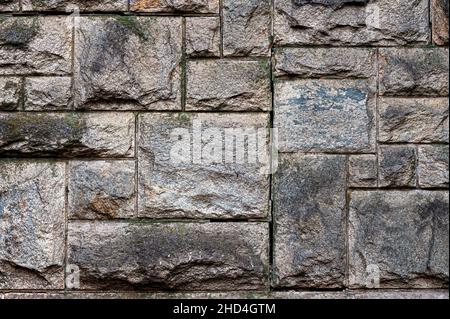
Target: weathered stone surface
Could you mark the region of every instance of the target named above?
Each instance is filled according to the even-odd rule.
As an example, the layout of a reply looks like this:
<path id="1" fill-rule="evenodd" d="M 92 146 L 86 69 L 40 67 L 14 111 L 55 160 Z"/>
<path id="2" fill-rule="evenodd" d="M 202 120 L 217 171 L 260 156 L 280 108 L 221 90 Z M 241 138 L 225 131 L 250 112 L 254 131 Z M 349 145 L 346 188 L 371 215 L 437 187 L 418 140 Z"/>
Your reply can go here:
<path id="1" fill-rule="evenodd" d="M 350 187 L 377 187 L 378 168 L 377 167 L 377 159 L 376 155 L 353 155 L 349 157 L 349 178 L 348 182 Z"/>
<path id="2" fill-rule="evenodd" d="M 132 289 L 187 290 L 241 290 L 260 289 L 266 287 L 268 274 L 268 225 L 264 223 L 208 223 L 204 224 L 188 223 L 157 224 L 133 223 L 84 223 L 69 223 L 68 238 L 68 261 L 72 264 L 78 265 L 80 269 L 81 289 L 107 289 L 128 290 Z"/>
<path id="3" fill-rule="evenodd" d="M 375 105 L 374 89 L 366 81 L 360 80 L 294 80 L 292 81 L 280 81 L 275 84 L 275 112 L 274 125 L 279 131 L 279 148 L 281 152 L 310 151 L 356 152 L 365 151 L 372 151 L 374 147 L 375 134 L 373 121 Z"/>
<path id="4" fill-rule="evenodd" d="M 448 98 L 379 98 L 379 135 L 378 140 L 382 142 L 400 142 L 419 143 L 448 142 L 449 138 L 449 103 Z"/>
<path id="5" fill-rule="evenodd" d="M 134 216 L 135 206 L 135 161 L 74 161 L 70 163 L 69 176 L 69 194 L 68 199 L 69 217 L 73 219 L 102 219 L 129 218 Z"/>
<path id="6" fill-rule="evenodd" d="M 128 0 L 92 0 L 94 1 L 86 0 L 44 0 L 46 1 L 38 0 L 22 0 L 22 5 L 23 11 L 66 11 L 66 9 L 78 8 L 81 11 L 127 11 Z"/>
<path id="7" fill-rule="evenodd" d="M 51 16 L 47 17 L 0 17 L 0 75 L 5 74 L 13 74 L 17 75 L 22 74 L 66 74 L 70 72 L 71 68 L 71 46 L 72 38 L 71 29 L 67 26 L 65 17 L 60 17 Z"/>
<path id="8" fill-rule="evenodd" d="M 448 290 L 440 290 L 442 289 L 434 290 L 426 290 L 422 289 L 418 290 L 394 290 L 389 290 L 382 291 L 377 290 L 365 291 L 350 291 L 348 294 L 349 299 L 428 299 L 449 299 L 449 294 Z"/>
<path id="9" fill-rule="evenodd" d="M 257 111 L 261 110 L 266 111 L 271 110 L 270 65 L 268 61 L 241 61 L 219 60 L 204 60 L 200 61 L 190 61 L 187 66 L 187 93 L 186 110 L 220 110 L 235 111 L 250 110 Z"/>
<path id="10" fill-rule="evenodd" d="M 52 162 L 34 162 L 1 160 L 0 165 L 0 289 L 62 289 L 64 285 L 63 263 L 64 257 L 64 231 L 65 227 L 64 204 L 64 164 Z"/>
<path id="11" fill-rule="evenodd" d="M 31 78 L 27 78 L 25 82 L 25 110 L 35 110 L 39 111 L 44 110 L 67 110 L 71 108 L 70 98 L 71 99 L 71 77 L 33 77 Z"/>
<path id="12" fill-rule="evenodd" d="M 178 12 L 201 13 L 219 13 L 219 0 L 130 0 L 130 11 L 147 12 Z"/>
<path id="13" fill-rule="evenodd" d="M 186 54 L 191 57 L 220 57 L 220 43 L 221 39 L 220 30 L 220 17 L 190 17 L 186 19 Z"/>
<path id="14" fill-rule="evenodd" d="M 19 11 L 19 0 L 0 0 L 0 12 L 6 12 Z"/>
<path id="15" fill-rule="evenodd" d="M 268 164 L 261 153 L 266 151 L 266 136 L 269 119 L 268 114 L 223 114 L 211 113 L 193 114 L 183 113 L 161 114 L 154 113 L 139 116 L 139 216 L 155 218 L 192 218 L 215 219 L 240 218 L 250 219 L 255 218 L 264 218 L 268 216 L 269 189 L 269 178 L 265 175 L 263 170 Z M 244 145 L 246 133 L 249 141 L 248 146 Z M 258 145 L 253 143 L 258 139 Z M 234 136 L 237 141 L 233 144 Z"/>
<path id="16" fill-rule="evenodd" d="M 310 291 L 298 292 L 294 291 L 282 292 L 275 292 L 270 294 L 270 298 L 277 299 L 351 299 L 448 299 L 448 290 L 424 290 L 382 290 L 350 291 L 318 292 Z"/>
<path id="17" fill-rule="evenodd" d="M 424 145 L 418 147 L 418 169 L 419 183 L 420 187 L 428 188 L 439 187 L 449 187 L 449 145 Z"/>
<path id="18" fill-rule="evenodd" d="M 433 42 L 438 45 L 448 45 L 449 41 L 449 0 L 431 0 L 431 10 L 432 26 Z"/>
<path id="19" fill-rule="evenodd" d="M 351 287 L 365 287 L 371 278 L 366 271 L 368 266 L 379 268 L 380 282 L 380 288 L 441 288 L 448 287 L 449 273 L 449 203 L 448 192 L 412 191 L 376 191 L 370 192 L 356 191 L 351 193 L 350 209 L 349 246 L 350 283 Z"/>
<path id="20" fill-rule="evenodd" d="M 172 299 L 194 299 L 198 300 L 221 299 L 233 300 L 238 299 L 267 299 L 269 295 L 265 292 L 249 291 L 215 292 L 192 292 L 188 293 L 178 292 L 168 292 L 164 293 L 139 291 L 135 292 L 130 291 L 122 292 L 101 292 L 79 291 L 67 291 L 63 292 L 38 292 L 30 293 L 18 292 L 3 294 L 0 293 L 0 299 L 82 299 L 100 299 L 105 300 L 116 299 L 149 300 Z"/>
<path id="21" fill-rule="evenodd" d="M 345 199 L 346 177 L 345 169 L 346 163 L 345 156 L 327 155 L 311 156 L 313 155 L 282 154 L 273 187 L 275 224 L 274 247 L 274 287 L 293 288 L 304 288 L 308 287 L 323 288 L 335 288 L 343 286 L 345 277 Z"/>
<path id="22" fill-rule="evenodd" d="M 375 49 L 359 48 L 281 48 L 276 50 L 275 57 L 276 62 L 275 67 L 275 76 L 297 76 L 307 78 L 325 77 L 327 76 L 332 77 L 345 78 L 349 77 L 368 78 L 376 76 L 377 72 L 376 59 L 376 53 Z"/>
<path id="23" fill-rule="evenodd" d="M 181 18 L 173 17 L 117 17 L 80 17 L 80 26 L 75 35 L 75 80 L 74 87 L 76 108 L 89 109 L 147 109 L 152 110 L 161 109 L 166 110 L 181 109 L 180 72 L 182 37 Z"/>
<path id="24" fill-rule="evenodd" d="M 47 156 L 66 157 L 87 156 L 110 157 L 134 157 L 134 139 L 135 123 L 133 113 L 104 113 L 100 114 L 72 113 L 59 114 L 43 113 L 0 113 L 0 156 Z"/>
<path id="25" fill-rule="evenodd" d="M 406 145 L 397 145 L 393 146 L 379 146 L 379 186 L 384 187 L 395 187 L 416 186 L 416 152 L 414 146 Z"/>
<path id="26" fill-rule="evenodd" d="M 428 43 L 429 39 L 428 6 L 428 0 L 411 1 L 407 0 L 380 0 L 376 1 L 364 0 L 275 0 L 275 39 L 278 44 L 284 45 L 289 44 L 312 45 L 345 45 L 349 46 L 358 45 L 400 45 L 410 43 Z"/>
<path id="27" fill-rule="evenodd" d="M 12 77 L 3 77 L 5 78 L 0 77 L 0 110 L 15 110 L 19 106 L 19 102 L 21 90 L 21 82 L 20 78 Z"/>
<path id="28" fill-rule="evenodd" d="M 448 48 L 385 48 L 380 50 L 380 95 L 415 96 L 448 96 L 449 92 L 449 53 Z"/>
<path id="29" fill-rule="evenodd" d="M 270 54 L 271 40 L 271 0 L 223 0 L 223 26 L 224 56 L 267 56 Z"/>

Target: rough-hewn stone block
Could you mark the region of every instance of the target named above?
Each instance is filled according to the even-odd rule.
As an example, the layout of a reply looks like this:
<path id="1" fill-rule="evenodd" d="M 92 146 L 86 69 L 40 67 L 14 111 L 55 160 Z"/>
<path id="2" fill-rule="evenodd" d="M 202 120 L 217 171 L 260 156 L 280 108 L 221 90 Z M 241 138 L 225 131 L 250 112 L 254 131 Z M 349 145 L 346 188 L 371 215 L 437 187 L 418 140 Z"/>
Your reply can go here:
<path id="1" fill-rule="evenodd" d="M 268 56 L 270 52 L 271 40 L 271 0 L 223 0 L 223 26 L 224 56 Z"/>
<path id="2" fill-rule="evenodd" d="M 220 17 L 190 17 L 186 19 L 186 54 L 191 57 L 220 57 L 220 43 L 221 39 L 220 28 Z"/>
<path id="3" fill-rule="evenodd" d="M 180 71 L 182 40 L 181 18 L 173 17 L 116 17 L 81 17 L 75 37 L 75 80 L 74 84 L 75 104 L 77 108 L 91 109 L 133 109 L 166 110 L 181 109 L 181 88 Z"/>
<path id="4" fill-rule="evenodd" d="M 414 146 L 408 145 L 395 145 L 391 146 L 379 146 L 379 186 L 384 187 L 404 187 L 408 186 L 411 187 L 416 185 L 416 151 Z"/>
<path id="5" fill-rule="evenodd" d="M 348 182 L 350 187 L 377 187 L 378 172 L 377 163 L 377 159 L 376 155 L 353 155 L 349 157 L 349 175 Z"/>
<path id="6" fill-rule="evenodd" d="M 379 98 L 379 133 L 378 140 L 382 142 L 400 142 L 419 143 L 448 142 L 449 138 L 449 103 L 448 98 Z"/>
<path id="7" fill-rule="evenodd" d="M 135 161 L 74 161 L 70 163 L 69 174 L 69 183 L 68 187 L 69 191 L 68 201 L 69 217 L 73 219 L 102 219 L 129 218 L 134 216 L 135 206 Z"/>
<path id="8" fill-rule="evenodd" d="M 343 287 L 345 275 L 345 198 L 346 178 L 345 169 L 346 163 L 345 156 L 326 155 L 314 156 L 310 155 L 302 156 L 294 154 L 282 154 L 278 170 L 275 178 L 273 191 L 274 201 L 275 232 L 274 239 L 274 264 L 275 286 L 286 288 L 302 288 L 306 287 L 323 288 Z"/>
<path id="9" fill-rule="evenodd" d="M 275 0 L 275 39 L 278 44 L 284 45 L 289 44 L 312 45 L 345 45 L 349 46 L 358 45 L 400 45 L 410 43 L 429 43 L 428 0 L 411 1 L 407 0 L 380 0 L 376 1 L 360 0 Z"/>
<path id="10" fill-rule="evenodd" d="M 51 16 L 47 17 L 0 17 L 0 75 L 7 74 L 66 74 L 71 71 L 71 53 L 72 33 L 65 17 L 60 17 Z"/>
<path id="11" fill-rule="evenodd" d="M 33 77 L 31 78 L 27 78 L 25 82 L 25 96 L 24 100 L 25 110 L 35 110 L 39 111 L 46 110 L 67 110 L 71 108 L 71 77 Z"/>
<path id="12" fill-rule="evenodd" d="M 433 42 L 438 45 L 448 45 L 449 41 L 449 0 L 431 0 L 431 10 L 432 26 Z"/>
<path id="13" fill-rule="evenodd" d="M 6 12 L 19 11 L 20 7 L 19 4 L 19 0 L 1 0 L 0 3 L 0 12 Z"/>
<path id="14" fill-rule="evenodd" d="M 376 53 L 375 49 L 359 48 L 281 48 L 276 50 L 275 55 L 275 76 L 296 76 L 305 78 L 328 77 L 332 77 L 345 78 L 349 77 L 368 78 L 376 76 L 377 72 L 376 59 Z"/>
<path id="15" fill-rule="evenodd" d="M 128 4 L 128 0 L 60 0 L 22 0 L 22 5 L 23 11 L 60 11 L 67 12 L 66 9 L 70 12 L 70 9 L 77 8 L 81 11 L 127 11 Z"/>
<path id="16" fill-rule="evenodd" d="M 64 231 L 65 227 L 64 198 L 64 164 L 52 162 L 35 162 L 0 160 L 0 289 L 62 289 L 64 285 L 63 263 L 64 259 Z"/>
<path id="17" fill-rule="evenodd" d="M 275 112 L 274 125 L 279 131 L 279 148 L 281 152 L 310 151 L 358 152 L 373 150 L 375 138 L 374 134 L 373 115 L 375 107 L 374 89 L 367 81 L 359 80 L 294 80 L 277 82 L 275 86 Z"/>
<path id="18" fill-rule="evenodd" d="M 130 0 L 130 11 L 147 12 L 173 12 L 206 13 L 219 13 L 219 0 Z"/>
<path id="19" fill-rule="evenodd" d="M 14 77 L 0 77 L 0 110 L 13 110 L 18 109 L 21 90 L 21 79 Z"/>
<path id="20" fill-rule="evenodd" d="M 401 96 L 448 96 L 449 92 L 449 53 L 448 48 L 385 48 L 380 50 L 380 95 Z"/>
<path id="21" fill-rule="evenodd" d="M 68 261 L 80 268 L 81 289 L 106 289 L 127 290 L 131 289 L 188 290 L 239 290 L 262 289 L 267 285 L 268 272 L 268 225 L 264 223 L 208 223 L 204 224 L 188 223 L 159 224 L 131 223 L 84 223 L 76 222 L 69 224 L 68 235 Z"/>
<path id="22" fill-rule="evenodd" d="M 99 114 L 67 113 L 63 114 L 39 113 L 0 113 L 0 156 L 42 156 L 69 157 L 86 156 L 93 157 L 134 157 L 134 135 L 135 123 L 133 114 L 127 113 L 105 113 Z"/>
<path id="23" fill-rule="evenodd" d="M 270 65 L 268 61 L 248 61 L 214 60 L 204 60 L 200 61 L 190 61 L 187 66 L 187 93 L 186 110 L 220 110 L 235 111 L 250 110 L 257 111 L 261 110 L 266 111 L 271 110 Z"/>
<path id="24" fill-rule="evenodd" d="M 424 145 L 418 147 L 418 169 L 419 185 L 424 188 L 443 187 L 449 187 L 449 145 Z"/>
<path id="25" fill-rule="evenodd" d="M 412 191 L 376 191 L 370 192 L 356 191 L 351 193 L 350 212 L 349 243 L 350 285 L 354 287 L 365 287 L 379 272 L 380 288 L 425 288 L 448 287 L 449 273 L 449 201 L 448 192 Z"/>
<path id="26" fill-rule="evenodd" d="M 219 114 L 215 113 L 191 114 L 186 113 L 158 114 L 154 113 L 139 116 L 139 216 L 157 218 L 194 218 L 215 219 L 238 218 L 264 218 L 268 216 L 269 187 L 269 178 L 264 173 L 263 169 L 268 164 L 262 156 L 267 144 L 266 136 L 269 119 L 267 114 Z M 244 145 L 247 135 L 248 145 Z M 256 139 L 258 144 L 254 144 Z"/>

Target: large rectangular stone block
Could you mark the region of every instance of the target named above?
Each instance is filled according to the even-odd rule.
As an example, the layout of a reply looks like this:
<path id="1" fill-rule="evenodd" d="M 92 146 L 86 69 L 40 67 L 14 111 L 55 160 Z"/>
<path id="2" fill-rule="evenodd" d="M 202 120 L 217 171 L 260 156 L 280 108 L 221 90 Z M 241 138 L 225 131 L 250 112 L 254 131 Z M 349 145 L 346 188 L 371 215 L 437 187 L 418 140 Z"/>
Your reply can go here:
<path id="1" fill-rule="evenodd" d="M 448 48 L 383 48 L 379 50 L 380 76 L 380 95 L 399 96 L 448 96 L 449 92 L 449 52 Z"/>
<path id="2" fill-rule="evenodd" d="M 22 5 L 23 11 L 53 11 L 72 12 L 75 8 L 80 11 L 104 11 L 108 12 L 115 11 L 127 11 L 128 4 L 128 0 L 59 0 L 22 0 Z"/>
<path id="3" fill-rule="evenodd" d="M 275 76 L 296 76 L 304 78 L 315 78 L 322 77 L 345 78 L 349 77 L 366 78 L 375 77 L 377 73 L 376 49 L 358 48 L 280 48 L 275 51 Z"/>
<path id="4" fill-rule="evenodd" d="M 391 143 L 422 143 L 445 142 L 449 142 L 449 102 L 448 98 L 379 98 L 379 133 L 378 140 L 382 142 Z"/>
<path id="5" fill-rule="evenodd" d="M 407 0 L 275 0 L 275 18 L 274 25 L 276 42 L 281 45 L 339 45 L 343 46 L 364 45 L 402 45 L 410 43 L 428 43 L 430 37 L 428 15 L 428 0 L 419 0 L 415 1 Z"/>
<path id="6" fill-rule="evenodd" d="M 366 80 L 290 80 L 288 81 L 280 81 L 275 84 L 275 110 L 274 125 L 279 131 L 279 148 L 281 152 L 311 151 L 320 152 L 364 152 L 373 151 L 375 142 L 374 118 L 375 102 L 375 89 Z"/>
<path id="7" fill-rule="evenodd" d="M 39 17 L 0 17 L 0 75 L 5 74 L 64 74 L 68 74 L 71 70 L 72 32 L 72 28 L 67 24 L 68 20 L 64 17 L 58 17 L 54 16 L 46 17 Z"/>
<path id="8" fill-rule="evenodd" d="M 244 290 L 263 289 L 267 286 L 268 272 L 268 244 L 269 232 L 267 223 L 207 223 L 203 224 L 193 223 L 152 224 L 139 223 L 71 222 L 68 229 L 68 263 L 79 266 L 81 289 L 97 289 L 130 290 L 134 289 L 157 290 Z"/>
<path id="9" fill-rule="evenodd" d="M 0 289 L 64 289 L 64 274 L 63 270 L 64 254 L 65 214 L 64 209 L 64 182 L 65 178 L 64 163 L 50 162 L 0 160 Z"/>
<path id="10" fill-rule="evenodd" d="M 168 110 L 181 109 L 181 83 L 182 31 L 181 18 L 175 17 L 137 17 L 114 16 L 110 17 L 81 17 L 79 22 L 80 26 L 77 30 L 75 36 L 75 52 L 74 77 L 75 107 L 85 109 L 131 109 Z"/>
<path id="11" fill-rule="evenodd" d="M 102 219 L 129 218 L 135 216 L 135 201 L 136 197 L 135 190 L 135 161 L 131 160 L 121 160 L 117 161 L 70 161 L 69 172 L 68 189 L 69 193 L 68 198 L 68 204 L 69 218 L 76 219 Z"/>
<path id="12" fill-rule="evenodd" d="M 267 56 L 270 54 L 271 40 L 271 0 L 223 0 L 223 34 L 224 56 Z"/>
<path id="13" fill-rule="evenodd" d="M 318 289 L 343 287 L 345 277 L 345 251 L 346 163 L 345 156 L 335 155 L 312 155 L 282 154 L 280 160 L 278 171 L 275 177 L 273 189 L 275 226 L 274 241 L 274 286 L 278 288 L 314 288 Z"/>
<path id="14" fill-rule="evenodd" d="M 180 113 L 163 114 L 155 113 L 139 116 L 139 146 L 138 150 L 139 172 L 139 216 L 155 218 L 193 218 L 214 219 L 241 218 L 245 219 L 264 218 L 268 217 L 269 189 L 269 179 L 264 170 L 268 165 L 267 156 L 269 116 L 265 114 L 232 114 L 202 113 L 198 114 Z"/>
<path id="15" fill-rule="evenodd" d="M 134 142 L 135 122 L 134 115 L 130 113 L 0 113 L 0 156 L 43 156 L 66 157 L 134 157 Z"/>
<path id="16" fill-rule="evenodd" d="M 449 198 L 448 192 L 440 191 L 418 191 L 355 191 L 351 193 L 350 208 L 349 247 L 350 284 L 352 288 L 377 287 L 379 282 L 379 288 L 441 288 L 448 287 L 449 273 Z"/>
<path id="17" fill-rule="evenodd" d="M 130 10 L 140 12 L 174 12 L 179 13 L 183 12 L 194 13 L 219 13 L 219 0 L 130 0 Z"/>
<path id="18" fill-rule="evenodd" d="M 259 61 L 214 60 L 203 60 L 199 61 L 189 61 L 187 65 L 187 93 L 186 110 L 201 110 L 212 111 L 216 110 L 235 111 L 269 111 L 271 106 L 270 64 L 267 60 Z"/>

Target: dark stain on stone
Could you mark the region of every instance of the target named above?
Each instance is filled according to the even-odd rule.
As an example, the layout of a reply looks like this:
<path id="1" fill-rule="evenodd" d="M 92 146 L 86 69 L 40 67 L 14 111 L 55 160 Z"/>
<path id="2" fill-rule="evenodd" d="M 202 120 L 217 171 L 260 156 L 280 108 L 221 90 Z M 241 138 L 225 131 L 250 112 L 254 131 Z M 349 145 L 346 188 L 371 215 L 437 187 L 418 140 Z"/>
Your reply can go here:
<path id="1" fill-rule="evenodd" d="M 21 47 L 25 46 L 31 42 L 38 32 L 39 29 L 37 19 L 33 17 L 31 24 L 27 21 L 23 19 L 15 19 L 11 24 L 7 23 L 4 26 L 0 25 L 0 44 Z"/>
<path id="2" fill-rule="evenodd" d="M 85 128 L 84 122 L 79 115 L 69 114 L 65 114 L 61 116 L 42 114 L 27 114 L 21 113 L 19 114 L 9 114 L 2 117 L 0 123 L 0 154 L 6 154 L 25 153 L 29 154 L 50 153 L 55 155 L 63 153 L 69 149 L 75 147 L 81 143 L 81 139 Z M 18 143 L 24 143 L 17 151 L 12 146 Z"/>
<path id="3" fill-rule="evenodd" d="M 349 5 L 364 6 L 368 4 L 370 0 L 291 0 L 292 2 L 295 6 L 316 5 L 320 5 L 330 7 L 332 7 L 336 9 L 345 6 Z"/>

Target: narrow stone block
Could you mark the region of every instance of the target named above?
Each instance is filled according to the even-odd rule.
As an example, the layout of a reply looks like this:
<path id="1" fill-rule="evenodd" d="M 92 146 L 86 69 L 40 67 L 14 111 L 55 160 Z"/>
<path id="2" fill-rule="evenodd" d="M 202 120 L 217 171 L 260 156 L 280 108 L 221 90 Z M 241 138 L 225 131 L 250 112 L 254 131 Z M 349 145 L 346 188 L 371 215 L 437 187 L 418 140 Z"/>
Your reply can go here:
<path id="1" fill-rule="evenodd" d="M 21 91 L 21 79 L 14 77 L 0 77 L 0 110 L 14 110 L 18 108 Z"/>
<path id="2" fill-rule="evenodd" d="M 449 184 L 449 145 L 422 145 L 418 147 L 418 167 L 419 183 L 420 187 L 426 188 L 443 187 L 448 188 Z"/>
<path id="3" fill-rule="evenodd" d="M 130 0 L 130 10 L 140 12 L 170 12 L 179 13 L 183 12 L 192 13 L 219 13 L 219 0 Z"/>
<path id="4" fill-rule="evenodd" d="M 65 227 L 64 194 L 64 163 L 48 162 L 1 160 L 0 165 L 0 289 L 64 289 L 64 272 L 63 268 Z"/>
<path id="5" fill-rule="evenodd" d="M 437 45 L 449 45 L 449 0 L 431 0 L 431 12 L 432 26 L 433 42 Z"/>
<path id="6" fill-rule="evenodd" d="M 14 113 L 0 113 L 0 155 L 7 156 L 39 156 L 70 157 L 134 157 L 134 138 L 135 124 L 134 115 L 130 113 Z"/>
<path id="7" fill-rule="evenodd" d="M 314 288 L 318 289 L 343 287 L 345 276 L 345 251 L 346 161 L 345 156 L 327 155 L 310 155 L 282 154 L 273 187 L 275 227 L 274 242 L 274 286 L 278 288 Z"/>
<path id="8" fill-rule="evenodd" d="M 90 11 L 103 11 L 107 12 L 116 11 L 127 11 L 128 7 L 128 0 L 44 0 L 22 0 L 22 5 L 23 11 L 54 11 L 71 12 L 70 8 L 71 9 L 77 8 L 79 10 L 83 12 Z"/>
<path id="9" fill-rule="evenodd" d="M 270 65 L 268 61 L 246 61 L 224 60 L 204 60 L 200 61 L 189 61 L 187 67 L 187 93 L 186 110 L 203 110 L 212 111 L 216 110 L 237 111 L 269 111 L 271 107 Z"/>

